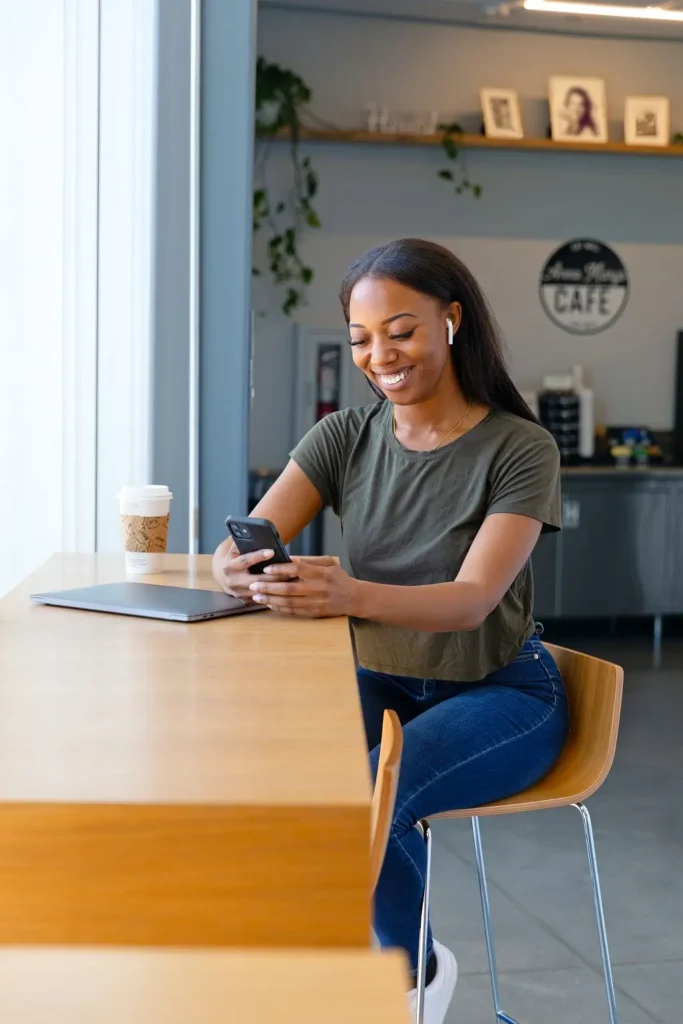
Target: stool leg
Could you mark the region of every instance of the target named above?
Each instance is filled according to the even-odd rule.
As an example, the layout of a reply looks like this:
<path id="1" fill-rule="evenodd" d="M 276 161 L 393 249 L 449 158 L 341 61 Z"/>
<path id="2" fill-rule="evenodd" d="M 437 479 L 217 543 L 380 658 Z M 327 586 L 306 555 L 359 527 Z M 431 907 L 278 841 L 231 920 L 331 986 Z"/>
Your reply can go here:
<path id="1" fill-rule="evenodd" d="M 483 916 L 486 945 L 490 971 L 490 975 L 496 1019 L 504 1024 L 518 1024 L 514 1020 L 505 1014 L 501 1009 L 498 984 L 498 974 L 495 953 L 490 905 L 479 819 L 478 817 L 472 817 L 472 823 L 474 846 Z"/>
<path id="2" fill-rule="evenodd" d="M 573 804 L 581 815 L 583 821 L 596 918 L 599 937 L 607 999 L 611 1024 L 618 1024 L 618 1019 L 612 967 L 608 944 L 602 897 L 598 871 L 596 852 L 591 817 L 586 807 L 582 803 Z"/>
<path id="3" fill-rule="evenodd" d="M 661 668 L 662 649 L 662 635 L 663 627 L 662 616 L 659 615 L 654 617 L 653 642 L 653 668 L 657 669 Z"/>
<path id="4" fill-rule="evenodd" d="M 431 829 L 427 820 L 421 820 L 417 826 L 422 833 L 426 849 L 426 862 L 425 879 L 421 913 L 418 955 L 418 967 L 416 985 L 417 990 L 416 1011 L 416 1024 L 423 1024 L 426 981 L 427 953 L 427 941 L 431 877 L 432 839 Z"/>

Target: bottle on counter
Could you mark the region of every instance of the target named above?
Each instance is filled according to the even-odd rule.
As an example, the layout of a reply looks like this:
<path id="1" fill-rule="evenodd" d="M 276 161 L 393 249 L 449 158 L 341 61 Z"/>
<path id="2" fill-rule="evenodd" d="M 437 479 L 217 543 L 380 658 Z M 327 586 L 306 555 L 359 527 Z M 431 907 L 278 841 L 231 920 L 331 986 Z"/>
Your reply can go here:
<path id="1" fill-rule="evenodd" d="M 618 469 L 626 469 L 630 467 L 633 453 L 633 450 L 629 445 L 614 445 L 610 450 L 610 452 L 615 461 L 615 467 Z"/>
<path id="2" fill-rule="evenodd" d="M 583 368 L 575 365 L 573 372 L 574 380 L 574 388 L 579 398 L 579 456 L 584 459 L 592 459 L 595 454 L 595 427 L 594 394 L 593 390 L 586 386 Z"/>
<path id="3" fill-rule="evenodd" d="M 543 387 L 538 397 L 539 420 L 554 437 L 563 460 L 578 455 L 579 450 L 580 426 L 580 400 L 574 389 L 572 375 L 548 375 L 543 380 Z"/>
<path id="4" fill-rule="evenodd" d="M 592 459 L 595 454 L 595 424 L 593 391 L 585 386 L 583 368 L 576 366 L 571 374 L 555 374 L 544 377 L 542 390 L 538 396 L 539 417 L 542 423 L 555 438 L 563 458 L 579 457 L 583 459 Z"/>

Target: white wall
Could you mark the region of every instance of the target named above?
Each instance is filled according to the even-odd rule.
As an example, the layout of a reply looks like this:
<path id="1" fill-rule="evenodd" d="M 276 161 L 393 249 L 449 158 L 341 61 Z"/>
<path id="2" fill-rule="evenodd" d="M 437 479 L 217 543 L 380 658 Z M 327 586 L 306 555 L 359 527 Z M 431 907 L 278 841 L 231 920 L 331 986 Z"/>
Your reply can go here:
<path id="1" fill-rule="evenodd" d="M 536 385 L 543 373 L 583 363 L 596 388 L 598 417 L 612 423 L 635 421 L 666 429 L 672 423 L 674 336 L 683 323 L 683 207 L 680 201 L 681 161 L 667 158 L 474 150 L 468 155 L 473 178 L 484 185 L 483 199 L 456 198 L 436 176 L 445 161 L 438 148 L 329 144 L 307 146 L 320 177 L 319 213 L 324 227 L 307 235 L 303 252 L 317 274 L 300 321 L 315 328 L 342 325 L 336 291 L 346 265 L 366 248 L 397 236 L 416 235 L 436 239 L 460 254 L 482 281 L 511 346 L 513 374 L 521 386 Z M 259 24 L 259 52 L 302 75 L 313 89 L 312 110 L 340 127 L 361 125 L 365 101 L 373 100 L 403 111 L 438 108 L 445 119 L 456 118 L 478 131 L 478 89 L 486 85 L 508 86 L 519 90 L 527 135 L 544 135 L 547 125 L 547 80 L 550 74 L 595 75 L 606 79 L 612 138 L 617 138 L 626 93 L 657 93 L 672 97 L 672 130 L 683 130 L 683 44 L 522 33 L 265 8 Z M 612 243 L 624 260 L 632 281 L 628 309 L 612 328 L 599 335 L 579 339 L 556 328 L 540 309 L 537 286 L 542 264 L 556 245 L 582 235 Z M 256 319 L 256 396 L 252 416 L 251 465 L 282 466 L 290 444 L 292 364 L 291 328 L 267 294 L 267 316 Z M 286 175 L 286 148 L 274 147 L 268 177 L 275 190 Z"/>
<path id="2" fill-rule="evenodd" d="M 0 135 L 3 155 L 0 164 L 0 594 L 11 588 L 38 563 L 62 545 L 63 518 L 62 389 L 63 248 L 64 100 L 64 4 L 58 0 L 4 0 L 0 5 Z"/>

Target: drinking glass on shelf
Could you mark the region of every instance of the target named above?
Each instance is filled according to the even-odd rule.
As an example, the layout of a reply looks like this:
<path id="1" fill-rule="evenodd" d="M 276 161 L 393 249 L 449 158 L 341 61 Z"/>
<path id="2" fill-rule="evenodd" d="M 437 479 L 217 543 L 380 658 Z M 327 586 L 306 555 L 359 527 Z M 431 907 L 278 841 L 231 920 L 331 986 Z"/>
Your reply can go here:
<path id="1" fill-rule="evenodd" d="M 402 112 L 397 115 L 398 131 L 404 134 L 420 134 L 424 131 L 423 126 L 423 119 L 419 113 L 409 112 Z"/>
<path id="2" fill-rule="evenodd" d="M 379 121 L 380 127 L 380 131 L 384 133 L 394 133 L 398 130 L 396 117 L 387 106 L 382 106 L 380 109 L 380 116 Z"/>
<path id="3" fill-rule="evenodd" d="M 380 131 L 380 109 L 376 102 L 370 102 L 365 105 L 365 122 L 367 131 L 372 132 L 376 132 Z"/>

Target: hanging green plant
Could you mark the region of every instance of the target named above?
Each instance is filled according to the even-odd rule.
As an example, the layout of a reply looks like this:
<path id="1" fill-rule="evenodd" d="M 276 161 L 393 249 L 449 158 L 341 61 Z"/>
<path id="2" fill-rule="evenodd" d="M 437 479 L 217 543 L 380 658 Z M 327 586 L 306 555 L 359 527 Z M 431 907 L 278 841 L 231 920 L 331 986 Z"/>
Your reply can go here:
<path id="1" fill-rule="evenodd" d="M 444 151 L 447 157 L 453 164 L 453 168 L 446 168 L 439 171 L 438 176 L 442 179 L 452 183 L 456 194 L 461 195 L 470 190 L 475 200 L 481 197 L 483 190 L 481 185 L 470 181 L 466 158 L 462 143 L 463 129 L 457 122 L 439 125 L 439 130 L 444 133 L 441 142 Z"/>
<path id="2" fill-rule="evenodd" d="M 318 178 L 309 158 L 301 156 L 299 147 L 301 112 L 311 97 L 311 90 L 299 76 L 259 56 L 256 69 L 256 135 L 258 145 L 255 166 L 255 184 L 253 196 L 253 233 L 267 229 L 270 235 L 266 247 L 269 271 L 277 285 L 285 287 L 282 311 L 288 316 L 304 302 L 306 289 L 313 279 L 314 271 L 300 257 L 299 244 L 304 228 L 320 228 L 320 221 L 312 204 L 318 188 Z M 272 203 L 266 183 L 266 171 L 269 143 L 276 135 L 287 133 L 293 172 L 293 184 L 286 198 Z"/>

